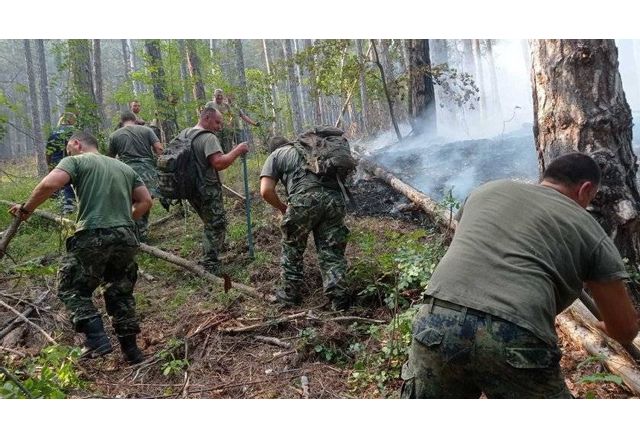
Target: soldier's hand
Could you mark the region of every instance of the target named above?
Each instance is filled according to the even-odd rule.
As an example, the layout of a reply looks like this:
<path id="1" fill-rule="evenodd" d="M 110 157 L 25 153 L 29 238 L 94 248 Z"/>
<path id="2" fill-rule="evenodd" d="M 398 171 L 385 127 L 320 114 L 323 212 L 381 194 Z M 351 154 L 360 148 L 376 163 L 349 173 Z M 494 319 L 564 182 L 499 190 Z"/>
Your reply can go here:
<path id="1" fill-rule="evenodd" d="M 28 219 L 32 212 L 30 212 L 24 209 L 23 208 L 21 204 L 14 204 L 9 208 L 9 212 L 14 216 L 20 218 L 21 221 L 25 221 Z"/>
<path id="2" fill-rule="evenodd" d="M 242 142 L 236 146 L 236 151 L 237 149 L 238 154 L 245 154 L 250 151 L 249 150 L 248 143 L 246 142 Z"/>

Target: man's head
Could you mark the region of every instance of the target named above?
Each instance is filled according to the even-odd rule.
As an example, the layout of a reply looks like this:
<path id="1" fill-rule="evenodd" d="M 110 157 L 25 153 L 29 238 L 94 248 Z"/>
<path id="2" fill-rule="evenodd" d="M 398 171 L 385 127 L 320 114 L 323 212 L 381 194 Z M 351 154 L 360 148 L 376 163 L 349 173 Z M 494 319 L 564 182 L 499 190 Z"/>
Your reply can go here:
<path id="1" fill-rule="evenodd" d="M 126 122 L 135 123 L 137 119 L 136 115 L 132 111 L 126 110 L 121 113 L 120 121 L 123 126 Z"/>
<path id="2" fill-rule="evenodd" d="M 223 89 L 216 89 L 214 92 L 213 100 L 214 100 L 216 104 L 222 104 L 224 99 Z"/>
<path id="3" fill-rule="evenodd" d="M 289 140 L 281 136 L 275 136 L 268 140 L 268 148 L 269 152 L 272 152 L 284 145 L 289 144 Z"/>
<path id="4" fill-rule="evenodd" d="M 599 166 L 590 156 L 580 153 L 570 153 L 560 156 L 551 162 L 544 172 L 542 179 L 542 184 L 548 183 L 554 186 L 562 188 L 561 192 L 569 197 L 585 208 L 589 205 L 596 195 L 600 184 L 601 176 L 601 172 Z"/>
<path id="5" fill-rule="evenodd" d="M 199 121 L 199 125 L 205 129 L 210 131 L 217 132 L 223 129 L 223 120 L 222 115 L 219 111 L 215 109 L 210 107 L 206 107 L 201 111 Z"/>
<path id="6" fill-rule="evenodd" d="M 66 148 L 68 156 L 78 155 L 87 152 L 93 152 L 97 151 L 98 147 L 98 142 L 96 138 L 91 134 L 87 132 L 83 131 L 77 131 L 72 134 L 68 142 Z"/>
<path id="7" fill-rule="evenodd" d="M 132 112 L 137 115 L 140 111 L 141 107 L 139 101 L 135 100 L 134 100 L 129 103 L 129 107 Z"/>
<path id="8" fill-rule="evenodd" d="M 77 121 L 77 118 L 75 114 L 71 112 L 67 112 L 63 113 L 58 122 L 58 126 L 63 125 L 75 125 Z"/>

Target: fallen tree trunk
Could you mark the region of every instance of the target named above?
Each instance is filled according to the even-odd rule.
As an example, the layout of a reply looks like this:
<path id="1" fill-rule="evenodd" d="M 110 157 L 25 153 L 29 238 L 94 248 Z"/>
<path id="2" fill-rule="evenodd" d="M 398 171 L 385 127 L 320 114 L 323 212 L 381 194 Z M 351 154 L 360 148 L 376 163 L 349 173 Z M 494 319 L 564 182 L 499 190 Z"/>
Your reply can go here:
<path id="1" fill-rule="evenodd" d="M 225 185 L 222 185 L 223 190 L 226 194 L 238 199 L 244 202 L 247 199 L 243 195 L 235 191 L 229 187 Z"/>
<path id="2" fill-rule="evenodd" d="M 224 279 L 218 277 L 208 272 L 194 262 L 185 259 L 154 247 L 141 243 L 140 250 L 153 256 L 164 260 L 180 267 L 203 278 L 222 286 L 224 285 Z M 75 223 L 67 219 L 59 217 L 49 212 L 36 209 L 33 214 L 50 220 L 66 227 L 70 226 L 75 228 Z M 263 299 L 263 297 L 257 293 L 255 289 L 240 283 L 232 282 L 231 287 L 236 289 L 242 293 L 251 297 Z M 0 203 L 12 205 L 11 203 L 0 199 Z"/>
<path id="3" fill-rule="evenodd" d="M 614 350 L 604 337 L 598 332 L 593 332 L 585 326 L 571 317 L 571 311 L 559 315 L 556 320 L 560 326 L 560 329 L 571 338 L 575 340 L 579 340 L 581 344 L 590 355 L 602 356 L 604 358 L 603 362 L 608 369 L 613 373 L 619 376 L 631 391 L 636 395 L 640 395 L 640 374 L 632 361 L 626 353 L 622 354 Z"/>
<path id="4" fill-rule="evenodd" d="M 457 223 L 453 218 L 451 212 L 447 212 L 430 198 L 421 192 L 404 182 L 389 171 L 383 167 L 360 155 L 359 162 L 365 171 L 381 179 L 398 192 L 404 195 L 423 210 L 433 222 L 445 230 L 455 230 Z"/>

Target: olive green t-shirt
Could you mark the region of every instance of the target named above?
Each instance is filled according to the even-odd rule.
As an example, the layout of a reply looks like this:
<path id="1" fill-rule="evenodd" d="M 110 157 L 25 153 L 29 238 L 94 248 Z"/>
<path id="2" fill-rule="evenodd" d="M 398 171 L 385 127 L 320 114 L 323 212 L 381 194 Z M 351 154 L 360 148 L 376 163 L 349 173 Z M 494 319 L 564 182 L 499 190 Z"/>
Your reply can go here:
<path id="1" fill-rule="evenodd" d="M 504 180 L 498 180 L 481 186 L 470 194 L 460 212 L 460 220 L 450 247 L 436 269 L 427 289 L 427 295 L 486 312 L 514 323 L 529 330 L 549 344 L 555 344 L 557 339 L 554 326 L 555 317 L 576 299 L 585 281 L 609 281 L 627 277 L 623 262 L 613 242 L 590 214 L 575 202 L 552 188 Z"/>
<path id="2" fill-rule="evenodd" d="M 131 215 L 132 209 L 132 193 L 135 188 L 144 184 L 140 178 L 132 168 L 118 160 L 95 153 L 84 153 L 79 155 L 64 157 L 56 168 L 67 172 L 70 176 L 78 198 L 77 230 L 130 226 L 134 225 Z"/>
<path id="3" fill-rule="evenodd" d="M 153 145 L 160 140 L 153 131 L 148 127 L 140 125 L 127 125 L 117 130 L 110 135 L 109 140 L 109 144 L 108 155 L 112 157 L 118 156 L 120 160 L 126 163 L 133 161 L 146 160 L 146 161 L 155 162 L 155 157 L 153 149 Z"/>
<path id="4" fill-rule="evenodd" d="M 260 177 L 269 177 L 275 180 L 276 182 L 281 181 L 285 187 L 286 193 L 289 197 L 306 191 L 311 188 L 324 187 L 328 186 L 322 183 L 317 175 L 305 169 L 306 162 L 304 156 L 294 146 L 288 145 L 279 148 L 272 152 L 267 158 L 262 168 Z"/>
<path id="5" fill-rule="evenodd" d="M 205 181 L 204 180 L 205 185 L 214 185 L 219 183 L 220 179 L 217 171 L 210 166 L 208 161 L 208 157 L 216 153 L 224 153 L 217 138 L 212 132 L 204 132 L 196 137 L 192 144 L 192 146 L 197 164 Z M 196 128 L 189 128 L 185 130 L 187 135 L 191 134 Z"/>

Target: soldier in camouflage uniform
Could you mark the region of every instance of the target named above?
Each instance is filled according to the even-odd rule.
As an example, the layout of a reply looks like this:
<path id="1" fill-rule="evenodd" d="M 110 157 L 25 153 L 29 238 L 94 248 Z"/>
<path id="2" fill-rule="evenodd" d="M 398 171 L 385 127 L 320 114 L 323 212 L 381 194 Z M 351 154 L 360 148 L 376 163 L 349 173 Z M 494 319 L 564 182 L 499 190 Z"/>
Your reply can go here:
<path id="1" fill-rule="evenodd" d="M 223 152 L 228 153 L 240 138 L 241 127 L 238 118 L 242 119 L 246 123 L 252 126 L 259 127 L 261 123 L 253 121 L 241 108 L 236 107 L 233 103 L 233 95 L 228 95 L 226 103 L 222 89 L 216 89 L 214 92 L 213 100 L 206 103 L 204 108 L 212 108 L 217 110 L 222 114 L 224 127 L 216 134 L 219 137 Z"/>
<path id="2" fill-rule="evenodd" d="M 280 227 L 282 232 L 281 285 L 276 294 L 277 300 L 286 305 L 297 305 L 301 303 L 304 286 L 303 269 L 303 255 L 306 248 L 308 235 L 313 233 L 321 272 L 324 292 L 332 301 L 333 309 L 345 309 L 349 307 L 351 299 L 345 286 L 346 264 L 345 253 L 349 230 L 344 224 L 345 212 L 345 200 L 336 181 L 321 181 L 319 177 L 305 168 L 306 160 L 302 152 L 295 145 L 287 143 L 285 139 L 278 137 L 270 142 L 272 152 L 264 163 L 261 173 L 261 196 L 284 215 Z M 275 190 L 278 180 L 283 182 L 287 198 L 287 205 L 281 201 Z"/>
<path id="3" fill-rule="evenodd" d="M 60 118 L 56 129 L 52 131 L 47 140 L 46 149 L 46 160 L 50 171 L 56 166 L 65 155 L 66 145 L 74 130 L 74 126 L 76 123 L 76 115 L 71 112 L 65 112 Z M 63 202 L 62 210 L 64 214 L 72 213 L 75 209 L 75 193 L 70 184 L 66 184 L 62 190 Z M 58 194 L 54 194 L 56 197 Z"/>
<path id="4" fill-rule="evenodd" d="M 477 398 L 483 393 L 490 398 L 570 398 L 559 364 L 561 353 L 558 347 L 554 324 L 555 316 L 577 299 L 584 281 L 591 291 L 603 317 L 600 328 L 623 344 L 633 340 L 638 331 L 637 315 L 622 281 L 627 276 L 623 262 L 613 242 L 586 209 L 595 196 L 600 182 L 600 170 L 595 161 L 585 154 L 572 153 L 560 157 L 548 165 L 539 186 L 504 180 L 491 182 L 473 191 L 459 212 L 459 222 L 452 244 L 436 269 L 426 291 L 427 299 L 414 320 L 413 337 L 409 358 L 402 371 L 404 398 Z"/>
<path id="5" fill-rule="evenodd" d="M 116 160 L 99 154 L 96 139 L 88 133 L 78 132 L 72 135 L 67 145 L 68 155 L 38 185 L 24 204 L 13 206 L 9 211 L 24 220 L 56 190 L 71 182 L 78 192 L 79 208 L 76 233 L 66 241 L 67 252 L 58 271 L 58 295 L 70 313 L 74 328 L 86 336 L 85 347 L 87 356 L 95 357 L 111 352 L 112 346 L 104 330 L 102 319 L 92 300 L 93 291 L 101 284 L 104 288 L 104 300 L 125 359 L 131 363 L 143 361 L 143 355 L 136 345 L 136 335 L 140 330 L 135 313 L 135 303 L 133 291 L 137 276 L 137 265 L 133 259 L 139 245 L 136 235 L 134 219 L 138 219 L 150 208 L 152 201 L 148 191 L 139 177 L 130 167 Z"/>
<path id="6" fill-rule="evenodd" d="M 147 187 L 153 198 L 159 197 L 156 163 L 156 155 L 162 154 L 163 148 L 161 143 L 153 131 L 148 127 L 138 124 L 135 113 L 126 110 L 121 116 L 122 127 L 118 129 L 110 135 L 109 140 L 108 156 L 115 157 L 132 168 L 140 177 Z M 143 217 L 136 221 L 140 240 L 144 242 L 147 240 L 149 215 L 148 211 Z"/>
<path id="7" fill-rule="evenodd" d="M 218 110 L 207 107 L 201 112 L 198 124 L 192 128 L 188 128 L 179 134 L 189 136 L 195 130 L 205 130 L 209 131 L 198 135 L 192 142 L 195 160 L 199 170 L 198 174 L 203 177 L 204 181 L 199 187 L 199 193 L 194 197 L 188 200 L 203 222 L 204 226 L 202 265 L 210 272 L 217 275 L 223 274 L 219 258 L 219 254 L 223 248 L 226 231 L 226 220 L 219 172 L 230 166 L 239 156 L 249 151 L 246 143 L 241 143 L 232 148 L 228 153 L 224 153 L 214 132 L 219 132 L 223 127 L 222 115 Z"/>

